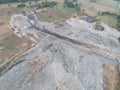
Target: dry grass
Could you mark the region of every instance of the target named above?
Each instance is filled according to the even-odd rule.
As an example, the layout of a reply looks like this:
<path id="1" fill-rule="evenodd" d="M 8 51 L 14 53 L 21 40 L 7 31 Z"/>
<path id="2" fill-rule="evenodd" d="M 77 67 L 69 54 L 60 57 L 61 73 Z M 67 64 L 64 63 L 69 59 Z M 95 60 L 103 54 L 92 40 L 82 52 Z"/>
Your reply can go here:
<path id="1" fill-rule="evenodd" d="M 97 15 L 97 12 L 99 11 L 103 12 L 101 11 L 107 11 L 111 12 L 116 13 L 118 12 L 118 8 L 117 10 L 118 5 L 116 1 L 114 0 L 97 0 L 97 2 L 95 3 L 90 3 L 89 0 L 78 0 L 80 4 L 81 2 L 82 6 L 81 8 L 86 10 L 86 12 L 88 15 L 92 15 L 93 16 Z M 95 8 L 91 10 L 91 7 Z"/>
<path id="2" fill-rule="evenodd" d="M 0 35 L 1 35 L 11 32 L 11 27 L 8 25 L 1 25 L 0 28 Z"/>
<path id="3" fill-rule="evenodd" d="M 25 38 L 21 38 L 23 39 L 17 37 L 14 33 L 10 32 L 8 33 L 7 33 L 1 36 L 0 39 L 0 56 L 1 54 L 0 59 L 0 63 L 2 63 L 6 60 L 10 58 L 16 54 L 17 53 L 21 52 L 21 51 L 30 47 L 31 47 L 32 42 Z"/>

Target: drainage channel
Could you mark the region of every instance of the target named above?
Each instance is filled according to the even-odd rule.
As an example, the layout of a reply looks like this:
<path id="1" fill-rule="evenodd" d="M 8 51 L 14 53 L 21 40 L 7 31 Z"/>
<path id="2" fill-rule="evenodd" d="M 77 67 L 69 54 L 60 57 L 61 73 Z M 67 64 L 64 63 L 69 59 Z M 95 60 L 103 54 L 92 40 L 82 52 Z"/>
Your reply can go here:
<path id="1" fill-rule="evenodd" d="M 120 58 L 120 56 L 117 54 L 115 54 L 106 49 L 98 48 L 100 47 L 90 44 L 86 43 L 73 39 L 70 38 L 56 33 L 54 32 L 48 31 L 50 30 L 43 28 L 45 29 L 41 28 L 35 27 L 37 31 L 38 30 L 40 32 L 51 35 L 57 38 L 71 43 L 74 44 L 83 46 L 87 48 L 94 49 L 94 50 L 101 51 L 101 52 L 114 58 Z"/>

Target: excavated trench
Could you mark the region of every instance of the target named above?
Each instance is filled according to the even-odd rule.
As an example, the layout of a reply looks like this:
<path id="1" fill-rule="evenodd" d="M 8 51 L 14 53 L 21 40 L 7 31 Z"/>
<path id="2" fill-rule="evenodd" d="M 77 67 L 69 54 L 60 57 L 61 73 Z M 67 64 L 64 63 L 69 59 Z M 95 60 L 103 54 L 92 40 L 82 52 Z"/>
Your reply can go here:
<path id="1" fill-rule="evenodd" d="M 115 54 L 109 51 L 110 50 L 102 49 L 100 48 L 94 45 L 93 45 L 86 43 L 73 39 L 70 38 L 56 33 L 54 32 L 49 31 L 48 29 L 44 29 L 36 27 L 35 26 L 36 30 L 37 30 L 43 33 L 48 34 L 57 38 L 71 43 L 74 44 L 83 46 L 87 48 L 96 49 L 99 51 L 101 51 L 108 55 L 113 56 L 111 57 L 116 57 L 116 60 L 118 63 L 117 59 L 118 60 L 117 58 L 120 58 L 120 55 L 119 54 Z"/>

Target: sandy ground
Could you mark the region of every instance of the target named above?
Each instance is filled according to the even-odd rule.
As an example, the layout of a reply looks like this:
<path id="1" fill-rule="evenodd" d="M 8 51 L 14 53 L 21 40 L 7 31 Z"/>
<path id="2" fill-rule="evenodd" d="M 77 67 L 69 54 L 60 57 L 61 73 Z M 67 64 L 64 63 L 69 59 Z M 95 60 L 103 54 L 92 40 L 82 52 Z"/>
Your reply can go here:
<path id="1" fill-rule="evenodd" d="M 10 26 L 8 25 L 3 25 L 1 26 L 0 27 L 0 35 L 2 35 L 12 31 Z"/>

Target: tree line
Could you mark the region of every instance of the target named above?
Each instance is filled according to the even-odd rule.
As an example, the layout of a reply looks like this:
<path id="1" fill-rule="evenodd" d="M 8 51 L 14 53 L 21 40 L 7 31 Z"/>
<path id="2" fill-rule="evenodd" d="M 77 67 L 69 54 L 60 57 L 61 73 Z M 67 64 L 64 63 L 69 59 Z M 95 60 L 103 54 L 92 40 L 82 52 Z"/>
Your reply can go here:
<path id="1" fill-rule="evenodd" d="M 37 0 L 0 0 L 0 4 L 3 3 L 11 3 L 16 2 L 20 2 L 33 1 L 39 1 Z"/>
<path id="2" fill-rule="evenodd" d="M 45 0 L 47 1 L 44 1 L 38 4 L 38 8 L 51 7 L 56 5 L 58 3 L 55 1 L 50 1 L 52 2 Z"/>

